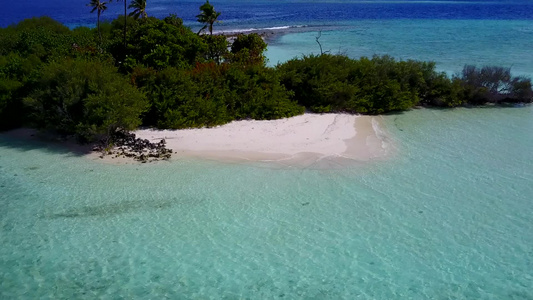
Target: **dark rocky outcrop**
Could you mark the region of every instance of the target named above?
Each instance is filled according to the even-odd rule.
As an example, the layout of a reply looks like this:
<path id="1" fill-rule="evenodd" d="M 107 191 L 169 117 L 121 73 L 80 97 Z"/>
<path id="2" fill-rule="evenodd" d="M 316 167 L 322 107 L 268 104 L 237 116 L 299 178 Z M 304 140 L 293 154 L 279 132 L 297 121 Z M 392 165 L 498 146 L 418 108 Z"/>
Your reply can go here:
<path id="1" fill-rule="evenodd" d="M 101 140 L 98 145 L 94 147 L 93 151 L 97 151 L 102 152 L 101 159 L 106 155 L 111 155 L 115 157 L 127 157 L 144 163 L 161 159 L 170 159 L 173 150 L 166 148 L 166 141 L 163 139 L 157 143 L 150 142 L 149 140 L 137 138 L 135 134 L 122 129 L 117 129 L 106 138 Z"/>

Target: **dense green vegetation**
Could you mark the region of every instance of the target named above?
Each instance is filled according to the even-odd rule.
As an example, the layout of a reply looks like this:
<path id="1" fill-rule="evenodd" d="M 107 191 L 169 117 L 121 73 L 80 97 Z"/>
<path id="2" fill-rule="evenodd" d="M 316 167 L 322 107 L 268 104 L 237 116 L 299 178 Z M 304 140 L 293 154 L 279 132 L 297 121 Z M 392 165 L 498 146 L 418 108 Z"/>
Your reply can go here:
<path id="1" fill-rule="evenodd" d="M 274 69 L 266 67 L 263 52 L 267 46 L 258 35 L 236 37 L 237 47 L 231 48 L 224 36 L 198 35 L 183 25 L 181 19 L 171 15 L 163 20 L 152 18 L 138 19 L 122 16 L 113 22 L 101 24 L 99 29 L 78 28 L 71 30 L 48 18 L 34 18 L 0 30 L 0 126 L 4 129 L 25 125 L 51 129 L 63 134 L 75 134 L 82 140 L 90 140 L 100 134 L 105 134 L 118 127 L 132 129 L 142 124 L 162 128 L 178 128 L 212 126 L 226 123 L 236 119 L 272 119 L 292 116 L 303 113 L 304 109 L 291 99 L 291 95 L 280 82 L 278 74 Z M 123 37 L 123 23 L 127 24 L 125 48 Z"/>
<path id="2" fill-rule="evenodd" d="M 506 102 L 531 102 L 533 98 L 530 79 L 511 76 L 510 69 L 495 67 L 476 68 L 472 66 L 465 66 L 463 72 L 450 78 L 446 74 L 436 72 L 434 62 L 406 61 L 396 61 L 388 56 L 376 56 L 370 59 L 364 57 L 358 60 L 339 55 L 322 54 L 318 56 L 306 56 L 302 58 L 296 58 L 278 66 L 282 84 L 290 91 L 294 91 L 294 98 L 301 105 L 314 112 L 346 111 L 355 113 L 378 114 L 394 111 L 403 111 L 418 105 L 453 107 L 464 105 L 475 105 Z"/>
<path id="3" fill-rule="evenodd" d="M 63 134 L 74 134 L 82 140 L 89 140 L 118 128 L 133 129 L 140 125 L 162 128 L 179 128 L 213 126 L 239 119 L 273 119 L 294 116 L 307 110 L 315 112 L 346 112 L 374 114 L 406 110 L 418 105 L 449 107 L 507 102 L 532 102 L 533 96 L 530 79 L 511 76 L 509 69 L 494 67 L 477 68 L 467 65 L 461 74 L 450 77 L 435 71 L 435 63 L 415 61 L 396 61 L 388 56 L 354 59 L 339 55 L 324 54 L 293 59 L 274 68 L 267 67 L 264 53 L 267 45 L 258 34 L 240 35 L 230 44 L 225 36 L 196 34 L 182 24 L 182 20 L 173 15 L 162 20 L 145 16 L 145 1 L 136 1 L 135 14 L 131 17 L 125 14 L 111 22 L 103 22 L 95 29 L 80 27 L 72 30 L 47 17 L 24 20 L 18 24 L 0 29 L 0 129 L 28 125 L 55 130 Z M 219 15 L 207 1 L 197 18 L 211 31 Z M 98 8 L 100 1 L 92 1 L 91 6 L 98 14 L 104 10 Z"/>
<path id="4" fill-rule="evenodd" d="M 61 133 L 75 133 L 84 140 L 90 139 L 96 134 L 119 128 L 134 129 L 141 124 L 140 114 L 147 110 L 148 104 L 145 94 L 129 84 L 126 77 L 118 73 L 115 67 L 100 61 L 66 59 L 59 62 L 54 61 L 42 68 L 39 78 L 33 82 L 33 89 L 29 95 L 23 99 L 24 104 L 29 108 L 30 118 L 35 125 L 42 128 L 50 127 Z"/>

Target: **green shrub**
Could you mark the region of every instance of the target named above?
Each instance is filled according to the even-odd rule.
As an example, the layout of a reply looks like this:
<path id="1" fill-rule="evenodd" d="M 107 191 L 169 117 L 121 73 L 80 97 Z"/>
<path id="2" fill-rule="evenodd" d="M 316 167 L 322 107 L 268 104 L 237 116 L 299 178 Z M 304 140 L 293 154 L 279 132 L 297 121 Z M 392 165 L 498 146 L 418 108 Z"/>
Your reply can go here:
<path id="1" fill-rule="evenodd" d="M 266 58 L 264 54 L 265 49 L 266 51 L 267 45 L 262 38 L 262 37 L 255 33 L 246 35 L 240 34 L 236 37 L 232 44 L 231 49 L 230 62 L 245 65 L 260 65 L 264 66 L 266 63 Z"/>
<path id="2" fill-rule="evenodd" d="M 45 66 L 42 72 L 42 77 L 36 82 L 34 91 L 23 101 L 32 110 L 31 119 L 37 127 L 53 129 L 63 134 L 74 134 L 83 139 L 90 139 L 98 134 L 104 134 L 112 129 L 120 127 L 130 130 L 141 124 L 140 114 L 147 109 L 147 102 L 144 95 L 131 85 L 122 75 L 118 74 L 116 68 L 107 64 L 97 61 L 85 61 L 68 59 L 62 62 L 53 62 Z"/>
<path id="3" fill-rule="evenodd" d="M 32 84 L 36 79 L 40 77 L 41 61 L 37 56 L 31 55 L 27 57 L 23 57 L 15 52 L 12 52 L 5 56 L 0 56 L 0 130 L 15 128 L 22 125 L 26 118 L 26 112 L 22 103 L 22 99 L 30 93 L 33 87 Z"/>
<path id="4" fill-rule="evenodd" d="M 207 52 L 207 46 L 202 39 L 188 28 L 182 25 L 178 18 L 170 17 L 164 20 L 160 20 L 155 18 L 149 18 L 141 20 L 127 32 L 127 47 L 126 52 L 127 58 L 124 62 L 126 69 L 130 70 L 138 64 L 160 70 L 170 67 L 183 69 L 187 69 L 195 65 L 196 61 L 202 61 L 203 54 Z M 115 44 L 110 47 L 116 60 L 121 61 L 123 54 L 122 38 L 117 38 L 113 40 Z"/>
<path id="5" fill-rule="evenodd" d="M 217 67 L 212 64 L 208 64 L 213 68 L 210 70 L 204 69 L 193 74 L 189 71 L 181 70 L 174 68 L 168 68 L 158 73 L 152 85 L 148 86 L 148 94 L 152 103 L 152 114 L 156 123 L 152 125 L 155 125 L 160 128 L 171 128 L 175 129 L 182 128 L 212 126 L 223 124 L 228 122 L 232 119 L 228 114 L 225 104 L 225 90 L 219 88 L 221 77 L 215 74 Z"/>
<path id="6" fill-rule="evenodd" d="M 206 61 L 213 61 L 218 64 L 223 62 L 228 55 L 228 51 L 229 43 L 226 37 L 222 35 L 201 35 L 202 40 L 204 41 L 207 46 L 207 49 L 205 53 L 204 57 Z"/>
<path id="7" fill-rule="evenodd" d="M 272 119 L 288 117 L 303 113 L 303 108 L 290 100 L 289 94 L 280 83 L 276 73 L 272 70 L 264 67 L 245 68 L 226 64 L 220 65 L 212 63 L 198 64 L 193 70 L 181 70 L 174 68 L 168 68 L 158 72 L 144 68 L 138 68 L 134 70 L 134 81 L 145 90 L 151 103 L 151 108 L 144 118 L 145 124 L 165 128 L 209 127 L 224 124 L 236 119 Z"/>
<path id="8" fill-rule="evenodd" d="M 458 95 L 457 84 L 453 84 L 444 74 L 435 72 L 435 64 L 430 62 L 406 61 L 396 61 L 388 56 L 375 56 L 371 59 L 363 58 L 356 60 L 340 55 L 322 54 L 306 56 L 300 59 L 293 59 L 277 67 L 283 85 L 290 91 L 294 91 L 294 96 L 298 103 L 315 112 L 321 112 L 344 111 L 358 113 L 378 114 L 393 111 L 402 111 L 422 103 L 443 103 L 443 105 L 456 105 Z"/>
<path id="9" fill-rule="evenodd" d="M 232 97 L 227 105 L 235 119 L 257 119 L 261 120 L 270 119 L 276 119 L 294 116 L 304 112 L 304 108 L 290 99 L 290 93 L 280 83 L 279 76 L 274 70 L 261 66 L 253 66 L 244 68 L 237 66 L 231 66 L 225 74 L 225 81 L 227 85 L 223 87 L 232 94 Z"/>

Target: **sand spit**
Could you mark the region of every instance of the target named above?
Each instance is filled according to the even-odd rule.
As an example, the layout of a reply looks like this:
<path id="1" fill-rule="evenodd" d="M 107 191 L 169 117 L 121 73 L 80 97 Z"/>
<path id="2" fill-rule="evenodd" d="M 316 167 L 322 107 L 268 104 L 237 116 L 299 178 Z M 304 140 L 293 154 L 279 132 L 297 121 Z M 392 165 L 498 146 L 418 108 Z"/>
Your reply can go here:
<path id="1" fill-rule="evenodd" d="M 137 137 L 155 142 L 165 139 L 168 147 L 174 151 L 172 159 L 191 157 L 232 162 L 253 161 L 260 162 L 276 162 L 283 165 L 294 166 L 308 166 L 320 163 L 328 165 L 343 165 L 350 160 L 359 162 L 385 158 L 388 153 L 388 140 L 381 130 L 379 124 L 380 117 L 349 115 L 351 114 L 306 114 L 286 119 L 263 121 L 248 120 L 242 121 L 235 121 L 225 125 L 212 128 L 177 130 L 157 130 L 147 129 L 134 131 Z"/>
<path id="2" fill-rule="evenodd" d="M 171 161 L 187 158 L 205 159 L 226 162 L 255 162 L 274 163 L 280 166 L 299 167 L 333 168 L 375 160 L 387 158 L 391 152 L 390 138 L 381 129 L 379 116 L 362 116 L 346 114 L 306 114 L 290 118 L 266 121 L 257 121 L 253 120 L 235 121 L 225 125 L 211 128 L 176 130 L 165 130 L 143 129 L 134 132 L 138 138 L 145 139 L 155 143 L 165 139 L 167 148 L 172 149 Z M 3 134 L 18 139 L 27 139 L 45 142 L 48 147 L 53 147 L 61 152 L 69 152 L 98 162 L 117 164 L 136 164 L 141 163 L 130 158 L 108 155 L 101 157 L 101 152 L 91 151 L 92 145 L 77 145 L 74 141 L 61 139 L 54 135 L 44 133 L 31 129 L 18 129 Z"/>

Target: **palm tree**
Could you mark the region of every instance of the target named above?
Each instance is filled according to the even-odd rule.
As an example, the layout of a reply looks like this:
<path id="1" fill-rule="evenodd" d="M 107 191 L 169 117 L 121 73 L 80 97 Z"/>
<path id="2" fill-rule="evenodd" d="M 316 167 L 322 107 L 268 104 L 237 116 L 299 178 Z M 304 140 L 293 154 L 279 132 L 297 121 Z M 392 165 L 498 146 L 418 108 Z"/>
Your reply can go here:
<path id="1" fill-rule="evenodd" d="M 128 8 L 132 8 L 135 10 L 128 15 L 135 17 L 133 18 L 138 19 L 140 16 L 142 19 L 147 18 L 146 7 L 146 0 L 133 0 L 129 6 L 128 7 Z"/>
<path id="2" fill-rule="evenodd" d="M 100 17 L 101 13 L 105 11 L 107 8 L 107 2 L 103 2 L 99 0 L 90 0 L 92 1 L 88 4 L 86 5 L 92 7 L 91 13 L 97 11 L 97 28 L 100 39 L 101 40 L 102 39 L 100 29 Z"/>
<path id="3" fill-rule="evenodd" d="M 220 22 L 217 20 L 221 13 L 215 11 L 213 5 L 209 4 L 209 0 L 206 0 L 206 1 L 200 8 L 201 13 L 200 14 L 196 16 L 198 21 L 198 22 L 206 24 L 200 29 L 199 33 L 204 30 L 209 26 L 209 31 L 211 36 L 213 33 L 213 24 L 216 22 Z"/>

